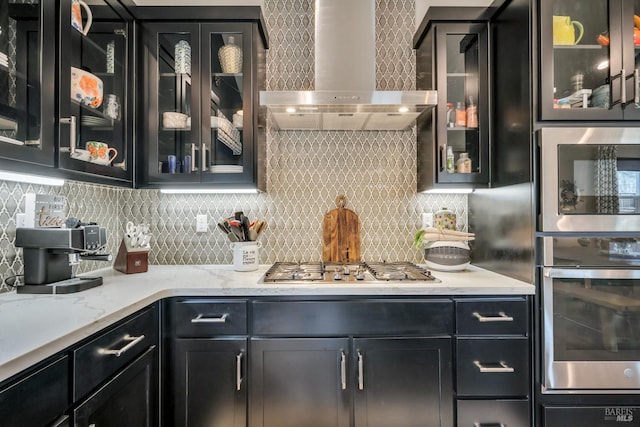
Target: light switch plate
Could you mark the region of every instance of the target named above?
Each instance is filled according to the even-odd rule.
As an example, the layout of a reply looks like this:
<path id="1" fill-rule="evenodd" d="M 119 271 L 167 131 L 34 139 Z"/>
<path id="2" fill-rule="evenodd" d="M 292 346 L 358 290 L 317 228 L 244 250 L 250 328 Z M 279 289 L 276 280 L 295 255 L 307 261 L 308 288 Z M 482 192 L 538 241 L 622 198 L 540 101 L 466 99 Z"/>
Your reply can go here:
<path id="1" fill-rule="evenodd" d="M 196 232 L 207 232 L 208 230 L 208 224 L 207 215 L 205 214 L 198 214 L 196 217 Z"/>

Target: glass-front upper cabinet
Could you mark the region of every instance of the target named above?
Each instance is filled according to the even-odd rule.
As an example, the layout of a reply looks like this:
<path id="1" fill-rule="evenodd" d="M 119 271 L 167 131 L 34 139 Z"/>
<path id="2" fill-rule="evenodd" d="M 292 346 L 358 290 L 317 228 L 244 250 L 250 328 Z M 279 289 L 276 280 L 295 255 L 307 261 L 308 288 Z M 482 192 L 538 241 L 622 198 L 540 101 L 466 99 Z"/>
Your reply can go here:
<path id="1" fill-rule="evenodd" d="M 108 177 L 113 180 L 132 182 L 133 159 L 132 154 L 132 136 L 130 96 L 133 92 L 132 79 L 128 78 L 130 59 L 130 31 L 131 19 L 123 8 L 103 0 L 94 0 L 87 2 L 80 0 L 62 0 L 60 12 L 60 21 L 59 124 L 59 167 L 66 170 Z"/>
<path id="2" fill-rule="evenodd" d="M 53 166 L 55 162 L 54 147 L 54 106 L 53 102 L 55 73 L 53 67 L 55 60 L 55 3 L 50 1 L 34 0 L 29 2 L 14 0 L 1 0 L 0 5 L 0 158 L 7 159 L 7 165 L 16 160 L 48 166 Z"/>
<path id="3" fill-rule="evenodd" d="M 143 129 L 145 146 L 143 157 L 147 159 L 147 168 L 140 180 L 150 186 L 174 187 L 199 185 L 212 188 L 231 189 L 264 189 L 264 120 L 260 120 L 257 113 L 258 91 L 264 87 L 264 56 L 265 43 L 254 23 L 246 22 L 229 23 L 224 22 L 192 24 L 191 23 L 144 23 L 147 88 L 145 111 L 149 112 Z"/>
<path id="4" fill-rule="evenodd" d="M 640 51 L 640 0 L 542 0 L 540 10 L 539 24 L 541 33 L 540 65 L 541 75 L 540 98 L 540 112 L 542 120 L 637 120 L 640 116 L 640 64 L 637 58 Z"/>
<path id="5" fill-rule="evenodd" d="M 486 26 L 454 23 L 438 23 L 433 25 L 417 51 L 417 89 L 436 89 L 438 93 L 438 104 L 432 116 L 418 120 L 418 191 L 439 187 L 443 188 L 487 186 L 489 180 L 488 159 L 489 155 L 488 132 L 489 110 L 488 106 L 487 45 Z"/>

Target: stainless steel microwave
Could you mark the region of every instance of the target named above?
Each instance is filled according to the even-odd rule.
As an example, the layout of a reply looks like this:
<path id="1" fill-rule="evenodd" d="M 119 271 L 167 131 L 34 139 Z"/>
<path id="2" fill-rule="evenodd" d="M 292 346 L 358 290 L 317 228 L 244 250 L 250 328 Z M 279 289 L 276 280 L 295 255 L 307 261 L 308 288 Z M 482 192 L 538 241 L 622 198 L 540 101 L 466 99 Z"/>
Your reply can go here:
<path id="1" fill-rule="evenodd" d="M 544 128 L 540 130 L 538 139 L 541 151 L 539 172 L 542 231 L 559 232 L 621 232 L 640 231 L 640 128 L 566 128 Z"/>

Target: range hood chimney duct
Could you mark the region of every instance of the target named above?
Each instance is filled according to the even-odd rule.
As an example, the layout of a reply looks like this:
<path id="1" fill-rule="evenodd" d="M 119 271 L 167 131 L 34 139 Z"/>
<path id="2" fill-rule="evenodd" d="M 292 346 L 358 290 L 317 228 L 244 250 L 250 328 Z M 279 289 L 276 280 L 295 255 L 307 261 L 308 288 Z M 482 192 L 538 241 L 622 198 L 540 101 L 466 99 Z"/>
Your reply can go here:
<path id="1" fill-rule="evenodd" d="M 260 104 L 268 107 L 272 127 L 281 130 L 409 130 L 421 113 L 434 107 L 437 101 L 437 93 L 433 91 L 375 91 L 375 0 L 315 0 L 315 91 L 261 91 Z"/>

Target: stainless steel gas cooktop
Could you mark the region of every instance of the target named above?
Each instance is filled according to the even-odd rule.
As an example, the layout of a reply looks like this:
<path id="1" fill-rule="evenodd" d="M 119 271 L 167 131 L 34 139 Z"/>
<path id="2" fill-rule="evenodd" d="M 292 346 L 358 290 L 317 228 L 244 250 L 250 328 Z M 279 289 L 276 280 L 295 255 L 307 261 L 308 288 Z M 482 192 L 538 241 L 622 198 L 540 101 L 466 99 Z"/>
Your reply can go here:
<path id="1" fill-rule="evenodd" d="M 348 263 L 326 262 L 277 262 L 271 266 L 261 280 L 265 283 L 298 283 L 331 282 L 339 283 L 350 282 L 373 283 L 387 281 L 425 281 L 440 282 L 429 271 L 410 262 L 354 262 Z"/>

